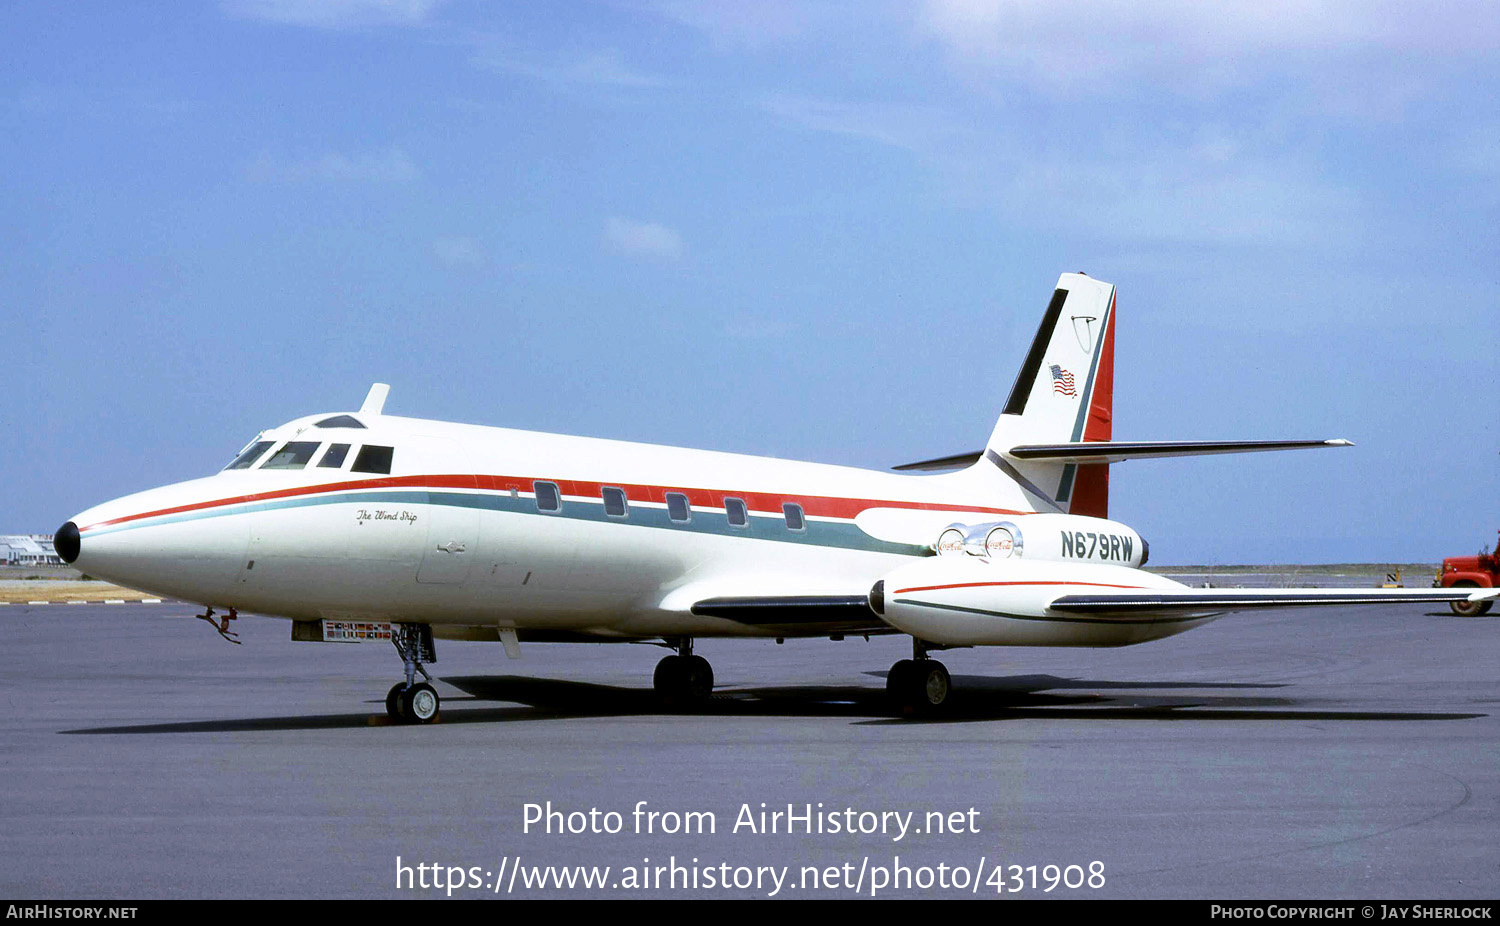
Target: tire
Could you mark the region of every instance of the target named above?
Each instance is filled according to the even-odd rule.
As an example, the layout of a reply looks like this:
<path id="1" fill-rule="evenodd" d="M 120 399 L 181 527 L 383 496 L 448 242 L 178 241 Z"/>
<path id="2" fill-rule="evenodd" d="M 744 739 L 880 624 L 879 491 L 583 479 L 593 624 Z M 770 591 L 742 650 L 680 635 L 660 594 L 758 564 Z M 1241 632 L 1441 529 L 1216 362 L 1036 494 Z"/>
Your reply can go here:
<path id="1" fill-rule="evenodd" d="M 405 683 L 398 683 L 388 691 L 385 701 L 385 705 L 388 716 L 392 719 L 398 721 L 402 720 L 400 701 L 400 697 L 405 687 Z"/>
<path id="2" fill-rule="evenodd" d="M 922 660 L 912 676 L 912 690 L 917 709 L 924 714 L 936 712 L 947 706 L 950 701 L 952 690 L 951 677 L 943 663 L 931 660 Z"/>
<path id="3" fill-rule="evenodd" d="M 714 677 L 710 663 L 704 657 L 672 655 L 663 658 L 658 664 L 653 677 L 653 686 L 657 694 L 668 707 L 685 708 L 699 704 L 708 699 L 713 689 Z"/>
<path id="4" fill-rule="evenodd" d="M 400 695 L 400 711 L 403 719 L 410 723 L 431 723 L 436 720 L 441 700 L 433 687 L 426 683 L 417 683 Z"/>
<path id="5" fill-rule="evenodd" d="M 1489 601 L 1475 602 L 1456 602 L 1450 602 L 1450 608 L 1455 615 L 1462 617 L 1477 617 L 1489 612 L 1493 602 Z M 1476 583 L 1468 581 L 1455 583 L 1451 588 L 1476 589 L 1481 588 Z"/>
<path id="6" fill-rule="evenodd" d="M 714 686 L 714 674 L 710 663 L 703 657 L 695 655 L 686 658 L 684 677 L 684 694 L 692 702 L 704 701 L 710 697 Z"/>
<path id="7" fill-rule="evenodd" d="M 653 687 L 657 694 L 666 699 L 670 699 L 679 692 L 682 686 L 682 678 L 685 673 L 684 658 L 676 655 L 669 655 L 660 660 L 656 667 L 653 677 Z"/>
<path id="8" fill-rule="evenodd" d="M 887 673 L 886 684 L 887 693 L 896 698 L 904 701 L 909 687 L 907 680 L 915 666 L 915 661 L 908 659 L 904 659 L 895 663 Z"/>

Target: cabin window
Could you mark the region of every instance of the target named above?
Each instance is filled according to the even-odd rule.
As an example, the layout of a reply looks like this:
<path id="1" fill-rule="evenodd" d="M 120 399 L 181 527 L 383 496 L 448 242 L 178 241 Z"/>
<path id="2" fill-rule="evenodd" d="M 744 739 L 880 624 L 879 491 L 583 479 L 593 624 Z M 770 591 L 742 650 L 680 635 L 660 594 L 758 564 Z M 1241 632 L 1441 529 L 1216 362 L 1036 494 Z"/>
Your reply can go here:
<path id="1" fill-rule="evenodd" d="M 806 524 L 802 506 L 792 503 L 786 503 L 782 506 L 788 529 L 792 531 L 802 531 L 806 529 Z"/>
<path id="2" fill-rule="evenodd" d="M 606 515 L 613 517 L 626 517 L 628 513 L 626 494 L 623 489 L 612 487 L 602 488 L 602 494 Z"/>
<path id="3" fill-rule="evenodd" d="M 324 419 L 316 423 L 315 427 L 322 428 L 355 428 L 364 429 L 365 427 L 361 422 L 349 415 L 340 415 Z"/>
<path id="4" fill-rule="evenodd" d="M 344 443 L 335 443 L 330 445 L 317 465 L 320 468 L 341 468 L 352 445 Z"/>
<path id="5" fill-rule="evenodd" d="M 726 497 L 724 501 L 728 522 L 731 527 L 743 528 L 748 526 L 748 514 L 746 504 L 742 499 Z"/>
<path id="6" fill-rule="evenodd" d="M 671 492 L 666 494 L 666 500 L 669 517 L 672 521 L 686 523 L 691 521 L 691 511 L 688 498 L 684 493 Z"/>
<path id="7" fill-rule="evenodd" d="M 360 450 L 351 469 L 355 472 L 381 474 L 389 474 L 391 470 L 393 457 L 393 448 L 388 446 L 365 445 Z"/>
<path id="8" fill-rule="evenodd" d="M 300 469 L 306 466 L 318 449 L 320 442 L 314 441 L 294 441 L 283 444 L 260 468 L 265 469 Z"/>
<path id="9" fill-rule="evenodd" d="M 550 482 L 534 482 L 534 489 L 538 511 L 555 512 L 561 510 L 560 497 L 557 485 Z"/>
<path id="10" fill-rule="evenodd" d="M 274 441 L 256 441 L 244 450 L 228 465 L 225 469 L 248 469 L 273 445 Z"/>

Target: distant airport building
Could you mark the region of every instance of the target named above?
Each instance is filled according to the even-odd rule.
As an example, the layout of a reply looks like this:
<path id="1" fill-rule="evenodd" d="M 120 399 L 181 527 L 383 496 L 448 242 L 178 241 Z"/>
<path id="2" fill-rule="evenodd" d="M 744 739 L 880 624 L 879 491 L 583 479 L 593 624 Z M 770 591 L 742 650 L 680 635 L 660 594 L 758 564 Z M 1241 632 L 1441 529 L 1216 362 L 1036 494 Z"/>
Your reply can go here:
<path id="1" fill-rule="evenodd" d="M 28 566 L 61 566 L 65 565 L 53 548 L 53 534 L 32 534 L 30 535 L 0 535 L 0 564 Z"/>

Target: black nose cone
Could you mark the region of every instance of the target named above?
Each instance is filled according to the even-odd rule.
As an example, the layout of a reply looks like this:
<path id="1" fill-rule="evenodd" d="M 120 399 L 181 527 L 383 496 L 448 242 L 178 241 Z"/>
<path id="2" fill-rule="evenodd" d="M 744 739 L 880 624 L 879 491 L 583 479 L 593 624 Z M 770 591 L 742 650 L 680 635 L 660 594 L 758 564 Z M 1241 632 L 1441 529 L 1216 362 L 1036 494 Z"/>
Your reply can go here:
<path id="1" fill-rule="evenodd" d="M 81 546 L 81 540 L 79 530 L 74 522 L 68 521 L 57 531 L 54 537 L 54 549 L 64 562 L 70 564 L 74 563 L 78 558 Z"/>

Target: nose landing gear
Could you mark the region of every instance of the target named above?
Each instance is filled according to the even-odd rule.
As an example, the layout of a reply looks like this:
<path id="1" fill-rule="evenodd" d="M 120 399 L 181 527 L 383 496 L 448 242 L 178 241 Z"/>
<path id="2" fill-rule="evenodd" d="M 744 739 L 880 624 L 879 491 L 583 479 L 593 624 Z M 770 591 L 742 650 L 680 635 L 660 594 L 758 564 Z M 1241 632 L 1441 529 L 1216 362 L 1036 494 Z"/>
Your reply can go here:
<path id="1" fill-rule="evenodd" d="M 666 645 L 676 650 L 678 654 L 665 657 L 658 663 L 653 676 L 653 687 L 666 706 L 680 708 L 697 706 L 708 700 L 714 685 L 714 677 L 712 667 L 706 659 L 692 654 L 693 639 L 689 637 L 667 639 Z"/>
<path id="2" fill-rule="evenodd" d="M 406 681 L 392 686 L 385 699 L 387 713 L 393 720 L 403 723 L 431 723 L 437 719 L 440 699 L 423 664 L 437 661 L 430 624 L 393 624 L 392 642 L 403 660 Z M 418 672 L 428 681 L 419 683 L 414 680 Z"/>

